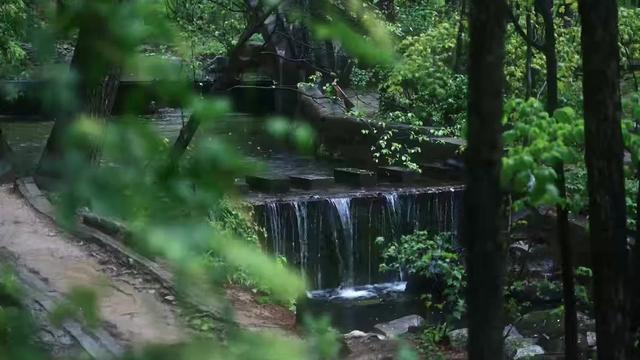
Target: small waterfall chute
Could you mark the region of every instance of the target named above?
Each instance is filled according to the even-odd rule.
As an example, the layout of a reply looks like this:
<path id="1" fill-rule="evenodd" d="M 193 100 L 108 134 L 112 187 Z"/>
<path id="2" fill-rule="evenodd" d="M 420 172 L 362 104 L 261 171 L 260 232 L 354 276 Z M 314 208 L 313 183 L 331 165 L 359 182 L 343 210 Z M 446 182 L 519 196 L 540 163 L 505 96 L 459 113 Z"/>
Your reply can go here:
<path id="1" fill-rule="evenodd" d="M 329 200 L 334 209 L 341 226 L 342 232 L 342 240 L 344 241 L 345 257 L 342 257 L 340 250 L 341 248 L 338 236 L 335 237 L 336 243 L 336 247 L 339 257 L 343 263 L 343 275 L 342 279 L 343 285 L 352 286 L 354 282 L 354 276 L 355 272 L 354 268 L 355 258 L 354 248 L 353 225 L 351 211 L 351 198 L 335 198 Z M 346 264 L 344 263 L 346 259 Z"/>

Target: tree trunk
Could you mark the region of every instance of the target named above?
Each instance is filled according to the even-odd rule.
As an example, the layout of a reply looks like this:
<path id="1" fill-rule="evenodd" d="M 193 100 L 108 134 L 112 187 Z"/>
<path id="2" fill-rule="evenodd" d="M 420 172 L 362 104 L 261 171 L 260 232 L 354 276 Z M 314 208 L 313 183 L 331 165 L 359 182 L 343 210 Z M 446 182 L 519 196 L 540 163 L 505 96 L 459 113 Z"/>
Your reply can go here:
<path id="1" fill-rule="evenodd" d="M 470 27 L 468 130 L 468 147 L 466 152 L 467 188 L 465 195 L 464 231 L 463 237 L 467 250 L 467 267 L 469 278 L 467 293 L 469 325 L 469 359 L 474 360 L 502 358 L 503 349 L 503 329 L 504 321 L 503 294 L 505 245 L 499 234 L 501 198 L 499 184 L 502 150 L 501 137 L 502 101 L 504 86 L 504 42 L 507 6 L 505 0 L 471 0 Z"/>
<path id="2" fill-rule="evenodd" d="M 171 154 L 171 162 L 176 163 L 182 156 L 191 142 L 200 125 L 200 120 L 196 116 L 192 114 L 189 118 L 187 122 L 181 129 L 179 135 L 174 144 Z"/>
<path id="3" fill-rule="evenodd" d="M 533 55 L 533 47 L 530 41 L 525 41 L 526 45 L 525 75 L 525 98 L 528 99 L 533 96 L 533 75 L 532 71 Z M 533 27 L 531 15 L 529 9 L 527 9 L 526 20 L 526 35 L 528 39 L 533 38 Z"/>
<path id="4" fill-rule="evenodd" d="M 557 212 L 557 238 L 560 245 L 562 264 L 563 300 L 565 309 L 564 314 L 565 336 L 565 359 L 570 360 L 577 360 L 578 356 L 576 303 L 574 270 L 569 228 L 568 210 L 565 206 L 559 205 L 555 208 Z M 553 12 L 553 0 L 536 0 L 536 11 L 541 14 L 544 23 L 545 41 L 544 49 L 546 64 L 546 77 L 547 87 L 546 110 L 551 116 L 558 107 L 558 84 L 557 73 L 558 67 L 556 47 L 555 28 Z M 561 198 L 566 200 L 565 165 L 561 162 L 554 167 L 558 177 L 556 182 Z"/>
<path id="5" fill-rule="evenodd" d="M 556 49 L 555 28 L 553 17 L 553 0 L 535 0 L 536 11 L 542 16 L 544 24 L 544 36 L 545 40 L 544 47 L 544 51 L 546 63 L 546 74 L 547 90 L 546 109 L 551 116 L 558 106 L 558 90 L 557 69 L 558 67 Z"/>
<path id="6" fill-rule="evenodd" d="M 80 114 L 103 119 L 111 115 L 119 84 L 121 68 L 101 52 L 109 50 L 104 48 L 108 40 L 107 19 L 101 18 L 87 18 L 80 27 L 75 50 L 71 63 L 71 67 L 75 72 L 78 79 L 75 94 L 79 100 L 80 104 L 58 104 L 64 111 L 59 112 L 41 158 L 38 165 L 37 174 L 41 176 L 57 178 L 61 175 L 57 165 L 64 155 L 65 137 L 70 127 Z M 92 162 L 98 162 L 100 150 L 98 146 L 87 150 L 87 155 Z"/>
<path id="7" fill-rule="evenodd" d="M 0 183 L 11 181 L 15 178 L 14 159 L 14 155 L 12 150 L 5 138 L 2 129 L 0 129 Z"/>
<path id="8" fill-rule="evenodd" d="M 460 0 L 460 10 L 457 36 L 456 39 L 456 48 L 454 58 L 454 62 L 453 69 L 454 73 L 459 74 L 463 73 L 462 63 L 463 51 L 464 43 L 463 45 L 464 37 L 464 21 L 466 14 L 466 6 L 467 0 Z"/>
<path id="9" fill-rule="evenodd" d="M 616 0 L 580 0 L 579 6 L 582 29 L 583 82 L 585 129 L 585 147 L 589 200 L 589 224 L 594 280 L 594 295 L 597 331 L 598 359 L 630 359 L 628 279 L 628 255 L 626 233 L 625 195 L 623 165 L 623 146 L 621 130 L 621 111 L 619 78 L 618 12 Z"/>
<path id="10" fill-rule="evenodd" d="M 557 236 L 560 247 L 560 253 L 561 257 L 564 311 L 565 339 L 565 360 L 578 360 L 578 339 L 577 308 L 576 304 L 573 253 L 571 245 L 569 225 L 568 210 L 565 206 L 559 205 L 556 207 L 557 215 Z M 561 198 L 567 200 L 566 184 L 565 177 L 565 171 L 563 163 L 559 163 L 556 168 L 558 178 L 556 184 Z"/>
<path id="11" fill-rule="evenodd" d="M 636 225 L 635 242 L 632 251 L 632 286 L 630 296 L 631 301 L 630 305 L 632 310 L 630 323 L 631 322 L 632 333 L 637 336 L 640 335 L 640 169 L 636 169 L 636 176 L 638 184 L 638 190 L 636 194 Z M 633 350 L 634 359 L 640 359 L 640 349 L 636 345 Z"/>

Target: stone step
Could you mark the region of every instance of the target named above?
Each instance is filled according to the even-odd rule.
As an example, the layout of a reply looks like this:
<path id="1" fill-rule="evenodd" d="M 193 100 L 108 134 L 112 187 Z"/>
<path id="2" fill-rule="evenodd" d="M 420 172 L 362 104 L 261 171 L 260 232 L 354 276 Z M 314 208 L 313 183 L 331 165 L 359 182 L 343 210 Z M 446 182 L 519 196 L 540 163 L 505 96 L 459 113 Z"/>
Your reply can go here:
<path id="1" fill-rule="evenodd" d="M 379 167 L 377 170 L 378 177 L 382 180 L 394 183 L 408 183 L 413 181 L 417 178 L 419 174 L 415 171 L 407 168 L 395 166 L 385 166 L 383 167 Z"/>
<path id="2" fill-rule="evenodd" d="M 377 178 L 376 174 L 370 171 L 361 169 L 351 168 L 337 168 L 333 170 L 336 183 L 338 183 L 356 187 L 364 187 L 375 186 L 377 182 Z"/>
<path id="3" fill-rule="evenodd" d="M 289 177 L 292 187 L 305 190 L 316 190 L 329 188 L 330 186 L 334 184 L 334 178 L 329 176 L 309 175 L 297 175 Z"/>
<path id="4" fill-rule="evenodd" d="M 253 175 L 251 176 L 246 176 L 246 182 L 250 190 L 255 191 L 267 193 L 287 193 L 290 189 L 290 178 L 276 175 Z"/>

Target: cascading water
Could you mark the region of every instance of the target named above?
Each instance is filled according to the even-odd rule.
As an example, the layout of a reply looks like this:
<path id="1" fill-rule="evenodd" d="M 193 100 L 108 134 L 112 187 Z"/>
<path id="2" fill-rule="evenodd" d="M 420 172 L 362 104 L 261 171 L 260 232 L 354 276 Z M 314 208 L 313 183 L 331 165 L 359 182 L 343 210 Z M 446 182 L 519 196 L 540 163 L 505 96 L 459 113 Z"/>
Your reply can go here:
<path id="1" fill-rule="evenodd" d="M 273 203 L 266 204 L 265 218 L 267 219 L 269 225 L 267 228 L 269 238 L 270 237 L 274 254 L 284 255 L 286 246 L 285 243 L 285 235 L 283 227 L 281 224 L 280 207 Z"/>
<path id="2" fill-rule="evenodd" d="M 342 273 L 342 286 L 354 286 L 354 259 L 355 255 L 352 219 L 350 204 L 351 203 L 349 198 L 338 198 L 329 200 L 331 203 L 339 220 L 342 231 L 342 242 L 343 246 L 340 246 L 340 240 L 336 233 L 335 241 L 337 250 L 344 246 L 344 257 L 340 256 L 342 251 L 337 252 L 342 261 L 343 266 Z"/>
<path id="3" fill-rule="evenodd" d="M 391 193 L 387 194 L 383 194 L 386 202 L 386 206 L 389 216 L 389 218 L 393 232 L 392 236 L 393 236 L 394 241 L 399 234 L 395 232 L 400 231 L 400 206 L 399 195 L 396 193 Z"/>
<path id="4" fill-rule="evenodd" d="M 416 189 L 398 192 L 378 193 L 357 193 L 349 197 L 343 195 L 336 197 L 306 197 L 283 200 L 277 200 L 255 205 L 257 224 L 266 229 L 265 248 L 287 259 L 290 265 L 298 268 L 307 276 L 311 289 L 322 289 L 355 286 L 401 280 L 397 274 L 380 273 L 379 269 L 382 250 L 375 240 L 380 236 L 389 241 L 397 241 L 401 236 L 419 230 L 447 231 L 457 234 L 462 198 L 462 188 L 446 188 Z"/>
<path id="5" fill-rule="evenodd" d="M 307 231 L 309 227 L 307 217 L 307 202 L 294 202 L 293 204 L 295 212 L 295 216 L 297 225 L 298 239 L 298 243 L 300 267 L 302 271 L 307 268 L 308 245 L 308 233 Z"/>

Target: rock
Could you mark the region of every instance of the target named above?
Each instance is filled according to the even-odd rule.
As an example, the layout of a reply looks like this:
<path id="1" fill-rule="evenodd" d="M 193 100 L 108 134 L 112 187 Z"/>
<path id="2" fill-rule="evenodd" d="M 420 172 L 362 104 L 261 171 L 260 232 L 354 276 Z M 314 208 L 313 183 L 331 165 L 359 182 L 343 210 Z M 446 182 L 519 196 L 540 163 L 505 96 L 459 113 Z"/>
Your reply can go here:
<path id="1" fill-rule="evenodd" d="M 564 332 L 563 316 L 561 311 L 547 310 L 543 310 L 539 311 L 534 311 L 524 315 L 518 323 L 518 326 L 522 335 L 526 337 L 537 337 L 558 338 L 562 336 Z"/>
<path id="2" fill-rule="evenodd" d="M 451 347 L 456 350 L 461 351 L 465 350 L 467 345 L 468 337 L 468 328 L 464 328 L 451 331 L 447 334 Z"/>
<path id="3" fill-rule="evenodd" d="M 548 245 L 538 244 L 533 244 L 527 241 L 518 241 L 509 246 L 509 258 L 511 265 L 518 270 L 524 265 L 528 271 L 529 278 L 546 279 L 555 272 L 556 266 L 551 249 Z"/>
<path id="4" fill-rule="evenodd" d="M 363 332 L 359 330 L 354 330 L 344 335 L 344 338 L 347 339 L 358 338 L 367 336 L 367 333 Z"/>
<path id="5" fill-rule="evenodd" d="M 424 326 L 410 326 L 408 330 L 408 333 L 415 334 L 419 334 L 423 332 L 424 330 Z"/>
<path id="6" fill-rule="evenodd" d="M 468 338 L 468 328 L 463 328 L 451 331 L 447 334 L 451 347 L 456 350 L 461 351 L 466 350 Z M 523 337 L 519 332 L 515 326 L 511 325 L 506 325 L 503 331 L 503 335 L 505 338 L 505 342 L 510 341 L 515 341 L 515 339 L 522 339 Z"/>
<path id="7" fill-rule="evenodd" d="M 590 332 L 594 332 L 595 334 L 596 328 L 596 324 L 595 319 L 590 318 L 590 317 L 583 313 L 579 312 L 577 314 L 578 327 L 579 331 L 585 333 Z"/>
<path id="8" fill-rule="evenodd" d="M 365 338 L 374 337 L 379 340 L 385 340 L 385 336 L 381 335 L 382 334 L 370 333 L 366 333 L 362 331 L 358 330 L 354 330 L 344 335 L 344 338 L 347 340 L 362 338 Z"/>
<path id="9" fill-rule="evenodd" d="M 589 331 L 586 333 L 587 345 L 592 348 L 596 347 L 597 343 L 597 337 L 596 332 L 592 331 Z"/>
<path id="10" fill-rule="evenodd" d="M 517 337 L 507 337 L 504 342 L 504 354 L 506 359 L 513 359 L 518 353 L 521 349 L 529 348 L 530 347 L 536 345 L 536 340 L 531 338 Z"/>
<path id="11" fill-rule="evenodd" d="M 503 336 L 506 338 L 523 338 L 523 337 L 515 326 L 511 324 L 510 324 L 506 326 L 505 327 L 503 331 Z"/>
<path id="12" fill-rule="evenodd" d="M 544 355 L 545 353 L 544 349 L 541 347 L 537 345 L 530 345 L 525 347 L 524 347 L 517 350 L 516 354 L 513 356 L 513 360 L 524 360 L 533 359 L 537 358 L 538 355 Z"/>
<path id="13" fill-rule="evenodd" d="M 404 334 L 408 332 L 410 327 L 418 327 L 424 325 L 424 320 L 421 316 L 417 315 L 409 315 L 404 317 L 384 323 L 376 324 L 374 327 L 375 330 L 383 335 L 388 338 L 392 338 Z"/>
<path id="14" fill-rule="evenodd" d="M 343 347 L 339 357 L 340 359 L 359 360 L 387 360 L 394 359 L 398 351 L 398 341 L 380 339 L 377 334 L 364 333 L 366 336 L 359 337 L 343 338 Z"/>

